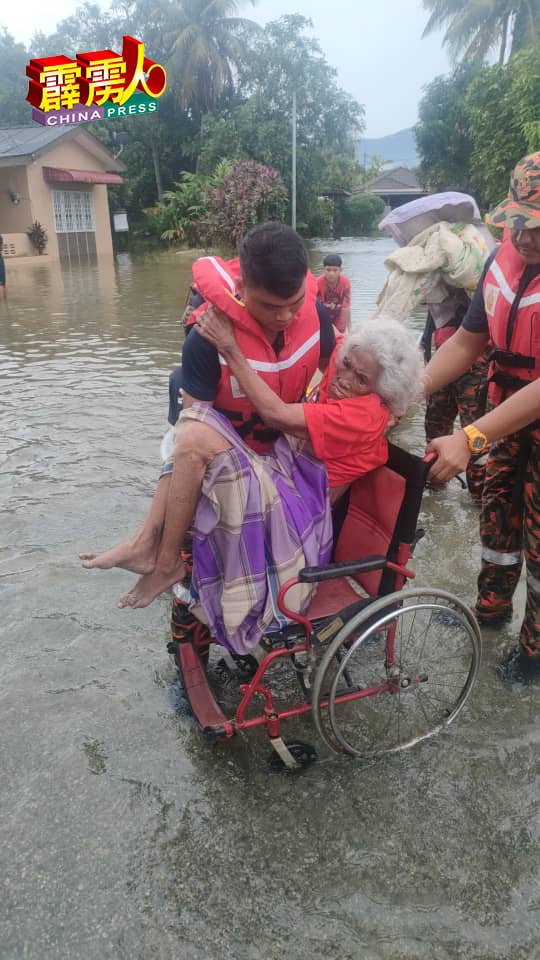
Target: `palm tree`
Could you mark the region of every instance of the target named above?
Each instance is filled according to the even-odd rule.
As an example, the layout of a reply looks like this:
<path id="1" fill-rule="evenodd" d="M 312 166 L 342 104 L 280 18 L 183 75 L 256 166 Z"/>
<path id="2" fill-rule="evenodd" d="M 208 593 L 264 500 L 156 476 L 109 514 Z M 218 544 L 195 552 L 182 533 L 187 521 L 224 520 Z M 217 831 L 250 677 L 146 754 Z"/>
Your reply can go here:
<path id="1" fill-rule="evenodd" d="M 499 65 L 504 63 L 509 35 L 512 39 L 511 55 L 518 49 L 536 42 L 540 37 L 540 0 L 423 0 L 424 8 L 431 12 L 423 36 L 442 28 L 447 28 L 443 40 L 453 58 L 481 60 L 495 47 L 499 47 Z"/>
<path id="2" fill-rule="evenodd" d="M 241 37 L 242 32 L 248 35 L 260 29 L 252 20 L 234 16 L 243 0 L 182 0 L 179 12 L 180 24 L 172 48 L 173 52 L 168 65 L 174 83 L 178 85 L 180 100 L 185 109 L 191 108 L 203 115 L 213 108 L 223 94 L 233 92 L 235 66 L 241 63 L 245 47 Z M 253 6 L 257 0 L 248 0 Z"/>

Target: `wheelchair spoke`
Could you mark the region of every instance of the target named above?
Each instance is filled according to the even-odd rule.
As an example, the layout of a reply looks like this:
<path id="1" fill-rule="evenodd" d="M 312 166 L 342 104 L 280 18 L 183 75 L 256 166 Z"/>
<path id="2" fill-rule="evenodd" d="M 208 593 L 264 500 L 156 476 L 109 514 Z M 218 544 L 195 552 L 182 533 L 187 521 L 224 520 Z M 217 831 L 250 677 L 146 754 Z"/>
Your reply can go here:
<path id="1" fill-rule="evenodd" d="M 435 594 L 418 590 L 408 590 L 405 599 L 399 594 L 380 599 L 344 626 L 332 642 L 316 672 L 314 687 L 314 716 L 318 729 L 331 747 L 361 757 L 371 757 L 406 748 L 447 726 L 460 712 L 476 678 L 480 653 L 480 638 L 478 629 L 467 609 L 457 598 L 443 592 Z M 351 679 L 354 688 L 362 690 L 362 697 L 345 703 L 335 702 L 339 692 Z M 323 688 L 327 693 L 329 717 L 323 722 L 319 705 Z M 393 631 L 394 653 L 387 669 L 387 635 Z"/>

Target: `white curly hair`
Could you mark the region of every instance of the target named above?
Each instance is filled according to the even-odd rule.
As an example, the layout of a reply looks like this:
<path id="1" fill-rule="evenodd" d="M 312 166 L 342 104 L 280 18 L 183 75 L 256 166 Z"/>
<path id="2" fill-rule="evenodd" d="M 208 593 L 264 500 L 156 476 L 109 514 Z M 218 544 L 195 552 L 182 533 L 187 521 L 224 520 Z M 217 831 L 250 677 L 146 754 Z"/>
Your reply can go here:
<path id="1" fill-rule="evenodd" d="M 389 317 L 378 315 L 360 326 L 342 342 L 339 357 L 343 358 L 352 350 L 357 348 L 371 355 L 376 362 L 379 370 L 374 392 L 378 394 L 394 415 L 401 418 L 411 404 L 421 396 L 420 377 L 423 370 L 423 360 L 415 336 L 404 325 Z"/>

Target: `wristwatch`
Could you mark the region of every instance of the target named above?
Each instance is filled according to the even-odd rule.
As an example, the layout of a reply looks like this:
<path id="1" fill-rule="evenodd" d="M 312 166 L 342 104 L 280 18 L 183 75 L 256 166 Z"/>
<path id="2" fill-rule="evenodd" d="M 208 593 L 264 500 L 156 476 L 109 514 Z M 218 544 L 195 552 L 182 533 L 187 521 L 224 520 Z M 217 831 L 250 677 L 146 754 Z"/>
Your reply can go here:
<path id="1" fill-rule="evenodd" d="M 482 454 L 489 448 L 489 442 L 484 434 L 472 425 L 462 428 L 466 436 L 469 449 L 473 454 Z"/>

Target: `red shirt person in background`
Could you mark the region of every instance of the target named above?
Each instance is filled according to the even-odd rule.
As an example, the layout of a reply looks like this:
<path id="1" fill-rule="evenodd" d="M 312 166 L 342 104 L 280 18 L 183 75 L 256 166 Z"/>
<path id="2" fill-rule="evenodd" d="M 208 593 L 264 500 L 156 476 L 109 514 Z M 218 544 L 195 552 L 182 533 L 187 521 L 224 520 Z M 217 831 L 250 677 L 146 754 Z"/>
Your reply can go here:
<path id="1" fill-rule="evenodd" d="M 326 307 L 337 330 L 342 333 L 351 331 L 351 287 L 349 279 L 342 272 L 342 258 L 336 254 L 329 254 L 324 258 L 323 263 L 324 272 L 317 280 L 317 297 Z"/>

